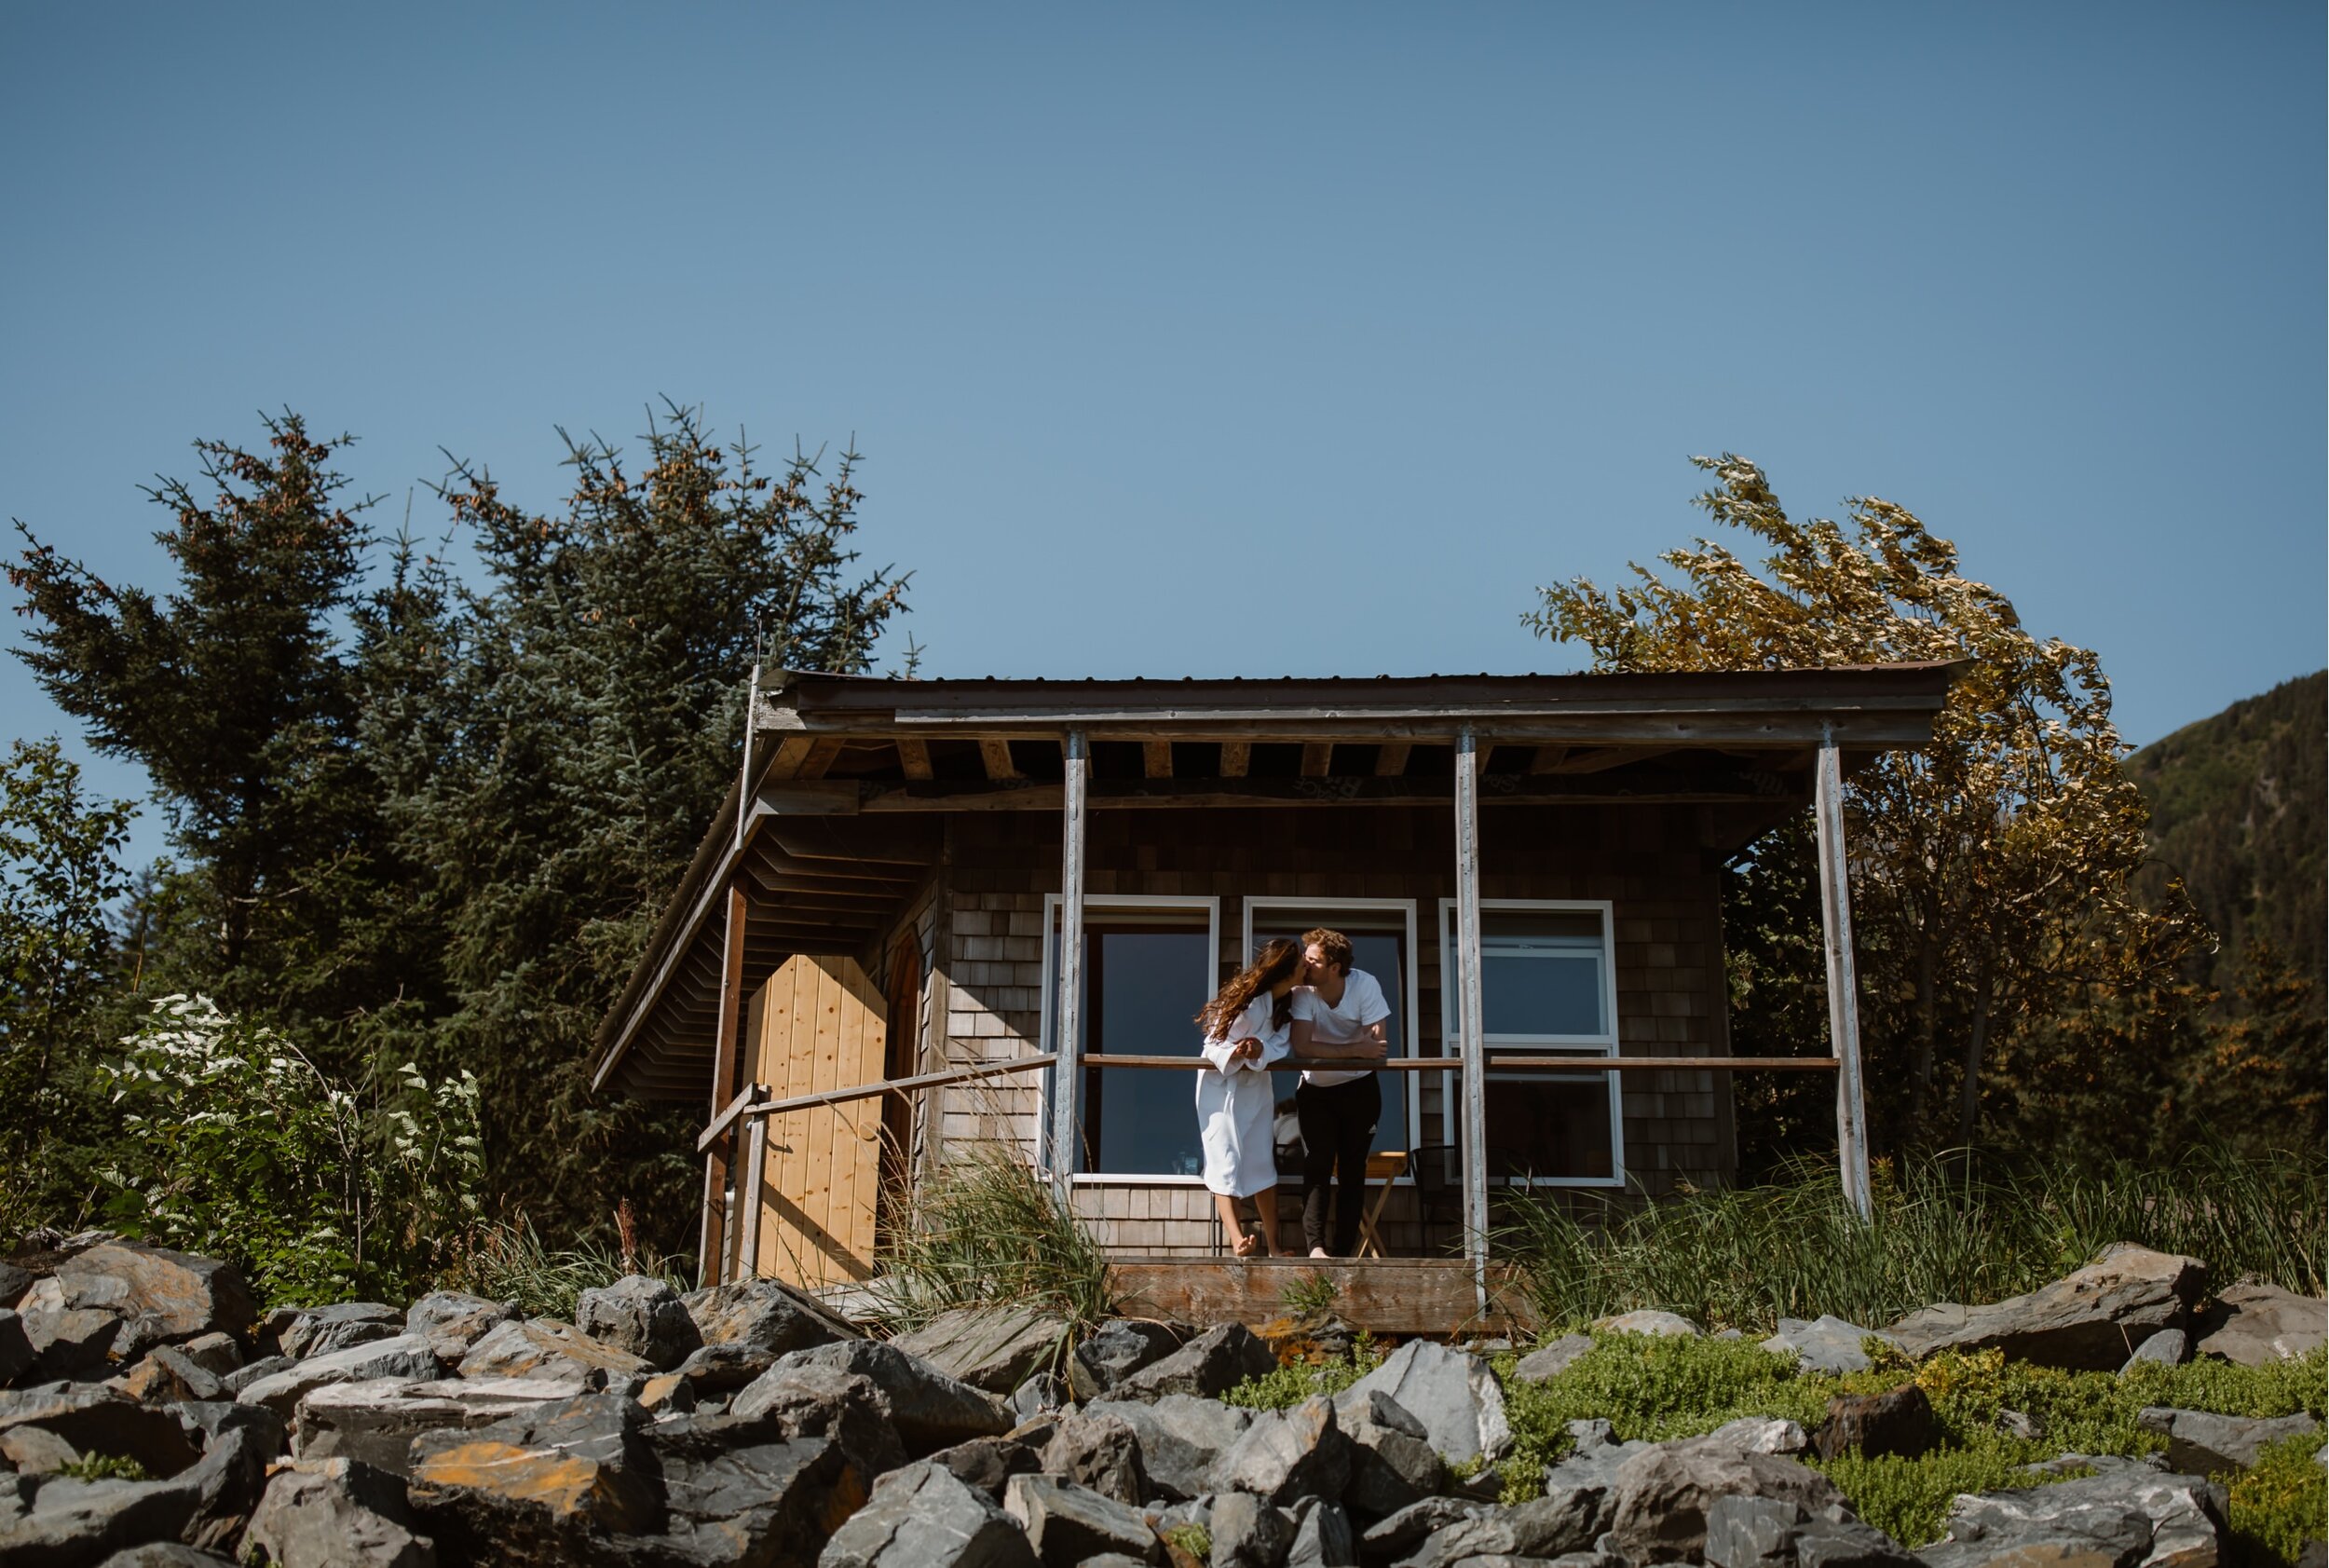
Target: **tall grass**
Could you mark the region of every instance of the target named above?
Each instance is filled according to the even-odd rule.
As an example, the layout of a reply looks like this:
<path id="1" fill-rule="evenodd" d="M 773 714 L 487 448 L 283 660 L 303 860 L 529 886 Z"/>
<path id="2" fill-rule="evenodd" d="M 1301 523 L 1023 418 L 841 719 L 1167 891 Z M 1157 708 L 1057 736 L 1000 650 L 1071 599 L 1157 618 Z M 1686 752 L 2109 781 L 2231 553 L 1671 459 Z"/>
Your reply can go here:
<path id="1" fill-rule="evenodd" d="M 2025 1292 L 2087 1262 L 2106 1243 L 2124 1240 L 2203 1259 L 2218 1286 L 2249 1276 L 2313 1295 L 2323 1291 L 2323 1233 L 2329 1233 L 2329 1183 L 2318 1156 L 2248 1157 L 2220 1147 L 2197 1149 L 2159 1164 L 2051 1162 L 1977 1170 L 1966 1160 L 1932 1159 L 1877 1171 L 1873 1220 L 1864 1224 L 1845 1206 L 1833 1165 L 1804 1163 L 1769 1185 L 1690 1193 L 1635 1207 L 1613 1201 L 1580 1208 L 1555 1196 L 1519 1196 L 1501 1207 L 1491 1249 L 1514 1261 L 1541 1322 L 1552 1329 L 1644 1306 L 1679 1312 L 1710 1328 L 1766 1329 L 1779 1317 L 1833 1314 L 1875 1327 L 1932 1302 L 1984 1302 Z"/>
<path id="2" fill-rule="evenodd" d="M 894 1227 L 873 1288 L 885 1326 L 903 1330 L 956 1306 L 1027 1304 L 1059 1313 L 1076 1324 L 1092 1324 L 1110 1315 L 1114 1302 L 1108 1261 L 1100 1245 L 1078 1219 L 1060 1205 L 1050 1182 L 1014 1150 L 990 1145 L 950 1160 L 897 1193 L 902 1221 Z"/>
<path id="3" fill-rule="evenodd" d="M 666 1259 L 651 1251 L 633 1253 L 600 1246 L 586 1240 L 572 1248 L 547 1248 L 524 1215 L 511 1221 L 490 1222 L 479 1228 L 473 1243 L 440 1282 L 443 1286 L 497 1301 L 513 1301 L 526 1316 L 571 1322 L 579 1294 L 585 1289 L 605 1287 L 633 1273 L 661 1278 L 682 1293 L 693 1288 L 678 1265 L 683 1261 Z"/>

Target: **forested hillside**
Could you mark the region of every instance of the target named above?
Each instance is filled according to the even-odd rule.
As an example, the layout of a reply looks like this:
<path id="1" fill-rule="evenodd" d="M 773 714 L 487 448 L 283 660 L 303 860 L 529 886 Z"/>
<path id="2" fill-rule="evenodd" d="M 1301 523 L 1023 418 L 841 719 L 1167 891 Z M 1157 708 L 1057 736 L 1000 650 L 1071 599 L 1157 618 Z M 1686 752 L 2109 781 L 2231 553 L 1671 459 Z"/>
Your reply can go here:
<path id="1" fill-rule="evenodd" d="M 2232 991 L 2253 948 L 2265 942 L 2293 969 L 2319 983 L 2329 969 L 2329 903 L 2325 903 L 2325 819 L 2329 819 L 2329 671 L 2289 681 L 2174 732 L 2129 757 L 2127 768 L 2151 806 L 2155 863 L 2143 873 L 2146 893 L 2155 893 L 2178 876 L 2222 942 L 2215 953 L 2199 958 L 2197 978 L 2220 990 Z"/>

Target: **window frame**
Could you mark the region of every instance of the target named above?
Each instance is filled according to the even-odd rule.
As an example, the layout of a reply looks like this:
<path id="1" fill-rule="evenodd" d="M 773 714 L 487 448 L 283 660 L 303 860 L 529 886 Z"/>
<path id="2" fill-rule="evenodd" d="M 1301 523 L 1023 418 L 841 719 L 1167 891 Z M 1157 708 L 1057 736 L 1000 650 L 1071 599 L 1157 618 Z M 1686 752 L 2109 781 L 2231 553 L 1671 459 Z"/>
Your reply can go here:
<path id="1" fill-rule="evenodd" d="M 1535 1055 L 1576 1055 L 1583 1062 L 1623 1056 L 1616 975 L 1614 900 L 1482 898 L 1478 904 L 1483 916 L 1491 912 L 1598 913 L 1601 922 L 1604 1035 L 1483 1035 L 1484 1070 L 1492 1071 L 1496 1051 L 1542 1047 Z M 1491 1176 L 1491 1185 L 1542 1187 L 1623 1188 L 1628 1182 L 1624 1136 L 1623 1074 L 1604 1070 L 1610 1109 L 1612 1174 L 1606 1177 Z M 1462 1043 L 1456 1017 L 1457 940 L 1451 920 L 1457 899 L 1439 899 L 1438 925 L 1441 947 L 1442 1050 L 1460 1056 Z M 1451 1093 L 1443 1100 L 1444 1140 L 1452 1145 L 1459 1139 L 1455 1119 L 1461 1096 Z"/>
<path id="2" fill-rule="evenodd" d="M 1083 900 L 1087 919 L 1096 911 L 1137 914 L 1143 911 L 1183 913 L 1196 909 L 1205 909 L 1208 983 L 1219 988 L 1220 899 L 1214 895 L 1104 894 L 1086 893 Z M 1043 896 L 1042 933 L 1042 989 L 1039 999 L 1039 1053 L 1056 1052 L 1058 975 L 1053 936 L 1058 933 L 1064 896 L 1052 892 Z M 1080 1164 L 1069 1173 L 1070 1184 L 1133 1183 L 1170 1186 L 1204 1186 L 1203 1175 L 1093 1172 L 1081 1168 L 1079 1152 L 1073 1152 Z M 1048 1168 L 1041 1157 L 1042 1145 L 1052 1130 L 1051 1085 L 1060 1064 L 1056 1064 L 1040 1075 L 1037 1091 L 1038 1113 L 1035 1163 L 1039 1168 Z M 1189 1114 L 1196 1115 L 1192 1097 Z M 1182 1079 L 1180 1072 L 1161 1075 Z"/>
<path id="3" fill-rule="evenodd" d="M 1268 895 L 1245 898 L 1241 952 L 1248 961 L 1254 950 L 1255 909 L 1279 909 L 1330 914 L 1339 910 L 1366 913 L 1393 911 L 1404 913 L 1407 962 L 1399 1005 L 1407 1054 L 1420 1056 L 1420 970 L 1416 899 L 1389 897 L 1318 897 Z M 1406 1131 L 1410 1156 L 1422 1142 L 1421 1072 L 1408 1072 Z M 1396 1184 L 1413 1186 L 1416 1180 L 1410 1168 L 1394 1179 Z"/>

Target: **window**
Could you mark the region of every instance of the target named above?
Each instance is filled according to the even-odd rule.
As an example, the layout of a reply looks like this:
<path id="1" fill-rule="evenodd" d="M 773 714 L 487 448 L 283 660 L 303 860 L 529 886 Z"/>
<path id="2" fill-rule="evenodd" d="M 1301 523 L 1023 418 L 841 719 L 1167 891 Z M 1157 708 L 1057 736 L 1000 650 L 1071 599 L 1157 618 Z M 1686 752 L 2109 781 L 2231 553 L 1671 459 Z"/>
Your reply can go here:
<path id="1" fill-rule="evenodd" d="M 1372 975 L 1381 985 L 1392 1014 L 1384 1022 L 1389 1056 L 1410 1055 L 1416 994 L 1410 957 L 1414 934 L 1415 905 L 1408 900 L 1316 900 L 1276 902 L 1258 899 L 1246 902 L 1246 954 L 1250 958 L 1263 943 L 1280 937 L 1298 941 L 1310 929 L 1324 927 L 1341 931 L 1354 943 L 1354 968 Z M 1373 1146 L 1375 1151 L 1405 1151 L 1418 1143 L 1413 1072 L 1387 1071 L 1378 1074 L 1383 1098 Z M 1299 1072 L 1273 1073 L 1279 1099 L 1290 1099 L 1300 1084 Z"/>
<path id="2" fill-rule="evenodd" d="M 1083 1055 L 1198 1055 L 1201 1038 L 1193 1018 L 1215 990 L 1218 907 L 1213 899 L 1125 899 L 1085 895 L 1080 1027 Z M 1082 1085 L 1082 1138 L 1075 1168 L 1086 1173 L 1201 1180 L 1202 1163 L 1192 1072 L 1085 1067 Z M 1043 971 L 1043 1051 L 1056 1051 L 1061 926 L 1060 901 L 1055 894 L 1045 903 L 1048 933 Z M 1045 1070 L 1044 1104 L 1051 1102 L 1054 1070 Z M 1051 1133 L 1048 1109 L 1042 1125 L 1045 1138 Z"/>
<path id="3" fill-rule="evenodd" d="M 1583 1063 L 1618 1054 L 1610 905 L 1483 900 L 1481 916 L 1483 1032 L 1487 1054 L 1487 1156 L 1491 1177 L 1510 1181 L 1582 1185 L 1623 1185 L 1622 1093 L 1616 1072 L 1536 1069 L 1496 1071 L 1498 1056 L 1575 1057 Z M 1452 900 L 1441 902 L 1444 1037 L 1457 1042 L 1455 907 Z"/>

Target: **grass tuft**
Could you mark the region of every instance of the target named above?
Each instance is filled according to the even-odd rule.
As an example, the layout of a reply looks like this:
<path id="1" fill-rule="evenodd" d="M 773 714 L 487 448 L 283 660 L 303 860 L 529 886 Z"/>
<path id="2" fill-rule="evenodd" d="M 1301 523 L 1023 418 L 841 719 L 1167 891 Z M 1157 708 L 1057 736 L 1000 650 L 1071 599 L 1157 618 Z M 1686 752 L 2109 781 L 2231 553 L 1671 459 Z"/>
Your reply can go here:
<path id="1" fill-rule="evenodd" d="M 571 1322 L 581 1291 L 607 1286 L 634 1272 L 661 1279 L 683 1293 L 691 1288 L 672 1261 L 649 1251 L 626 1258 L 620 1251 L 586 1242 L 565 1249 L 546 1248 L 526 1216 L 514 1220 L 483 1225 L 470 1248 L 440 1284 L 496 1301 L 514 1301 L 524 1315 Z"/>
<path id="2" fill-rule="evenodd" d="M 1302 1316 L 1331 1312 L 1340 1294 L 1340 1288 L 1332 1278 L 1321 1272 L 1314 1271 L 1298 1275 L 1282 1288 L 1281 1299 L 1289 1315 Z"/>
<path id="3" fill-rule="evenodd" d="M 953 1160 L 897 1194 L 902 1220 L 885 1251 L 876 1288 L 885 1326 L 896 1332 L 917 1326 L 944 1311 L 962 1306 L 1024 1304 L 1056 1312 L 1077 1325 L 1094 1324 L 1110 1316 L 1113 1308 L 1112 1282 L 1104 1250 L 1078 1218 L 1061 1207 L 1048 1179 L 1011 1151 L 990 1148 Z"/>
<path id="4" fill-rule="evenodd" d="M 58 1474 L 66 1478 L 87 1481 L 112 1479 L 142 1481 L 151 1479 L 142 1463 L 133 1457 L 91 1453 L 59 1466 Z"/>

